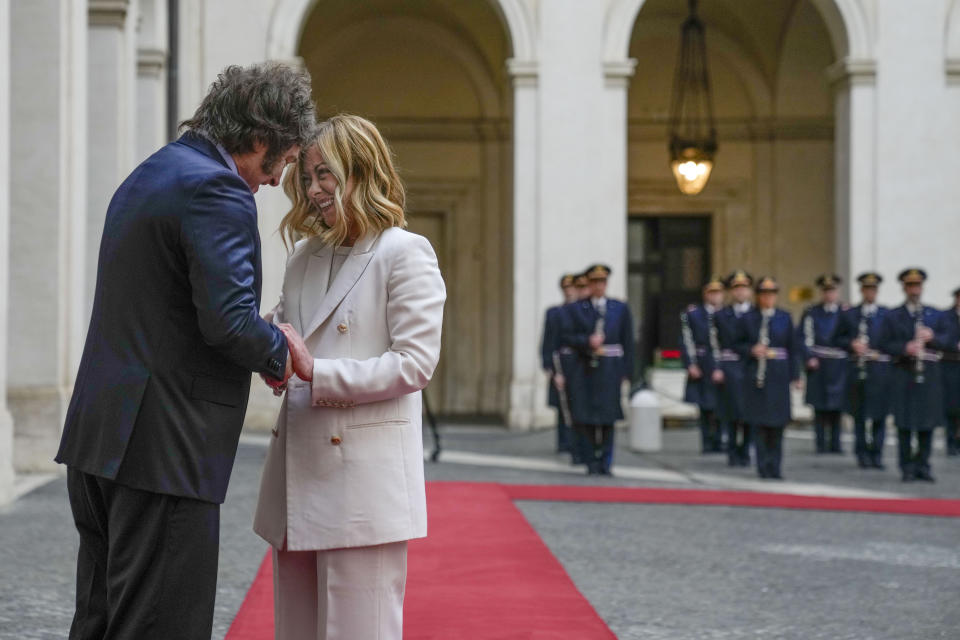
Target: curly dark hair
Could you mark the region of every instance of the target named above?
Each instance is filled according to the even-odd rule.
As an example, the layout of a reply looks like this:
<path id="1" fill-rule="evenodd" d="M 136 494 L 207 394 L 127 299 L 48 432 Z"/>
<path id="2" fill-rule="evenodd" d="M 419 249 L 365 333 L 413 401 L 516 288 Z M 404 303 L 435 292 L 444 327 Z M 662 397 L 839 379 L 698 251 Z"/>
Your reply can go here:
<path id="1" fill-rule="evenodd" d="M 229 66 L 218 75 L 192 118 L 182 122 L 179 128 L 197 131 L 211 138 L 223 146 L 227 152 L 241 154 L 253 151 L 256 141 L 268 147 L 263 166 L 272 166 L 286 150 L 307 140 L 316 126 L 315 110 L 311 96 L 311 84 L 309 76 L 304 72 L 279 63 L 265 63 L 245 67 Z"/>

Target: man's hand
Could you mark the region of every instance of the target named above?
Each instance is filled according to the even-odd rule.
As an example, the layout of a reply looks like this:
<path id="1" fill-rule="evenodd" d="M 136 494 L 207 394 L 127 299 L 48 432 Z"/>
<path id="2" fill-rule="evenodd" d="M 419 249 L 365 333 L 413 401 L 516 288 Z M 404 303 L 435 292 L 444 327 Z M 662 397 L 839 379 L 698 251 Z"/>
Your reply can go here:
<path id="1" fill-rule="evenodd" d="M 916 333 L 916 340 L 924 344 L 925 344 L 933 340 L 934 336 L 933 330 L 926 326 L 922 326 Z"/>
<path id="2" fill-rule="evenodd" d="M 865 354 L 868 348 L 864 341 L 858 339 L 851 342 L 851 347 L 856 355 L 861 356 Z"/>
<path id="3" fill-rule="evenodd" d="M 589 345 L 591 349 L 595 350 L 599 349 L 603 345 L 605 338 L 604 334 L 595 333 L 590 335 L 589 340 Z"/>
<path id="4" fill-rule="evenodd" d="M 905 346 L 905 352 L 908 356 L 912 356 L 914 357 L 918 356 L 923 348 L 923 343 L 919 340 L 915 340 L 908 342 Z"/>
<path id="5" fill-rule="evenodd" d="M 806 368 L 809 370 L 819 370 L 819 359 L 815 357 L 808 359 L 806 363 Z"/>
<path id="6" fill-rule="evenodd" d="M 791 382 L 794 389 L 798 390 L 802 390 L 804 385 L 804 384 L 802 379 L 797 379 Z"/>
<path id="7" fill-rule="evenodd" d="M 756 343 L 751 349 L 751 353 L 753 357 L 759 360 L 765 358 L 766 356 L 767 347 L 761 343 Z"/>
<path id="8" fill-rule="evenodd" d="M 563 374 L 558 373 L 553 376 L 553 381 L 555 386 L 559 391 L 563 391 L 565 388 L 565 378 Z"/>
<path id="9" fill-rule="evenodd" d="M 301 337 L 291 325 L 286 323 L 281 323 L 276 326 L 283 332 L 286 337 L 290 354 L 287 361 L 288 369 L 292 367 L 292 371 L 302 380 L 307 381 L 312 381 L 314 361 L 312 354 L 310 353 Z"/>
<path id="10" fill-rule="evenodd" d="M 691 379 L 696 380 L 700 379 L 702 376 L 702 371 L 699 366 L 695 364 L 688 365 L 688 374 Z"/>
<path id="11" fill-rule="evenodd" d="M 725 383 L 725 376 L 723 370 L 719 369 L 715 369 L 712 373 L 711 377 L 714 384 L 720 385 Z"/>

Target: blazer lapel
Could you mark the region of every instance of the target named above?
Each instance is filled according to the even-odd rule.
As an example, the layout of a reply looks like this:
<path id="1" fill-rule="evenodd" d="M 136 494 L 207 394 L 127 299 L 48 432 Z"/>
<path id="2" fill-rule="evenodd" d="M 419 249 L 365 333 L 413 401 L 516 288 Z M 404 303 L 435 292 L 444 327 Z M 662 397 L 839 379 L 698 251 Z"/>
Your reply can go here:
<path id="1" fill-rule="evenodd" d="M 328 282 L 334 251 L 332 247 L 322 246 L 317 252 L 311 254 L 306 257 L 300 293 L 299 308 L 299 321 L 302 334 L 306 338 L 308 328 L 328 289 Z"/>
<path id="2" fill-rule="evenodd" d="M 319 328 L 359 280 L 374 254 L 373 247 L 378 234 L 372 233 L 365 236 L 355 244 L 333 282 L 327 288 L 327 283 L 334 252 L 333 247 L 324 247 L 309 261 L 304 281 L 304 290 L 305 294 L 309 281 L 315 292 L 326 292 L 315 305 L 307 306 L 305 298 L 301 296 L 301 316 L 305 318 L 314 309 L 312 319 L 304 325 L 303 339 L 307 338 Z M 310 273 L 317 271 L 321 273 Z"/>

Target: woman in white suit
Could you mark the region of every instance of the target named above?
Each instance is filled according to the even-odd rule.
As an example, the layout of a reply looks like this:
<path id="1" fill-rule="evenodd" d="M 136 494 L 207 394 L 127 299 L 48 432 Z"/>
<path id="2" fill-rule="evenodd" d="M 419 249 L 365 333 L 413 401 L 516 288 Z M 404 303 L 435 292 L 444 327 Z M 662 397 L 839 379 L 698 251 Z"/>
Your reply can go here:
<path id="1" fill-rule="evenodd" d="M 431 378 L 439 358 L 445 289 L 434 252 L 426 238 L 404 231 L 404 189 L 393 166 L 390 151 L 373 124 L 357 116 L 336 116 L 320 125 L 315 140 L 305 146 L 285 186 L 294 206 L 280 225 L 285 240 L 301 236 L 288 259 L 280 304 L 271 312 L 273 321 L 303 337 L 298 374 L 289 380 L 264 467 L 254 530 L 273 546 L 276 640 L 401 638 L 407 540 L 426 536 L 426 512 L 421 429 L 421 391 Z"/>

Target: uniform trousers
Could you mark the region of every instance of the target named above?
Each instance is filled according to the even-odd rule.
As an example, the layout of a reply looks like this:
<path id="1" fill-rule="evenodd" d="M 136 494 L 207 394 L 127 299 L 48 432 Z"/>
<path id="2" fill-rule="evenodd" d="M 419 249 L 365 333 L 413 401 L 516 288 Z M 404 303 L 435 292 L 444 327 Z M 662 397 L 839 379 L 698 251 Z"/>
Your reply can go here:
<path id="1" fill-rule="evenodd" d="M 856 440 L 855 451 L 858 461 L 862 465 L 878 465 L 882 462 L 886 425 L 885 420 L 870 419 L 869 439 L 868 435 L 867 422 L 863 409 L 859 408 L 853 413 L 855 436 Z"/>
<path id="2" fill-rule="evenodd" d="M 581 459 L 586 465 L 589 472 L 597 474 L 609 474 L 612 464 L 614 429 L 613 425 L 578 424 L 576 427 L 579 435 L 579 440 L 582 447 Z"/>
<path id="3" fill-rule="evenodd" d="M 705 409 L 701 407 L 700 412 L 701 448 L 702 453 L 718 452 L 722 451 L 722 444 L 723 438 L 721 426 L 716 418 L 715 411 L 710 409 Z"/>
<path id="4" fill-rule="evenodd" d="M 782 448 L 784 426 L 776 426 L 757 425 L 754 430 L 754 437 L 755 443 L 758 475 L 762 478 L 781 478 Z"/>
<path id="5" fill-rule="evenodd" d="M 209 640 L 212 630 L 218 563 L 219 533 L 219 504 L 134 489 L 68 467 L 67 485 L 71 509 L 80 538 L 77 567 L 76 610 L 69 636 L 73 640 Z"/>
<path id="6" fill-rule="evenodd" d="M 750 448 L 752 436 L 750 426 L 741 420 L 732 420 L 727 423 L 727 442 L 728 464 L 731 466 L 748 466 L 750 462 Z"/>
<path id="7" fill-rule="evenodd" d="M 407 541 L 381 545 L 318 551 L 299 551 L 273 550 L 275 615 L 275 640 L 400 640 L 402 636 L 403 605 L 407 568 Z"/>
<path id="8" fill-rule="evenodd" d="M 903 429 L 898 429 L 899 466 L 902 472 L 907 475 L 930 473 L 931 468 L 929 463 L 932 445 L 932 430 L 918 431 Z M 917 439 L 917 448 L 916 453 L 913 452 L 912 437 L 915 432 Z"/>
<path id="9" fill-rule="evenodd" d="M 817 410 L 815 413 L 815 444 L 817 453 L 823 453 L 827 452 L 836 453 L 842 453 L 841 440 L 841 411 L 823 411 Z"/>

